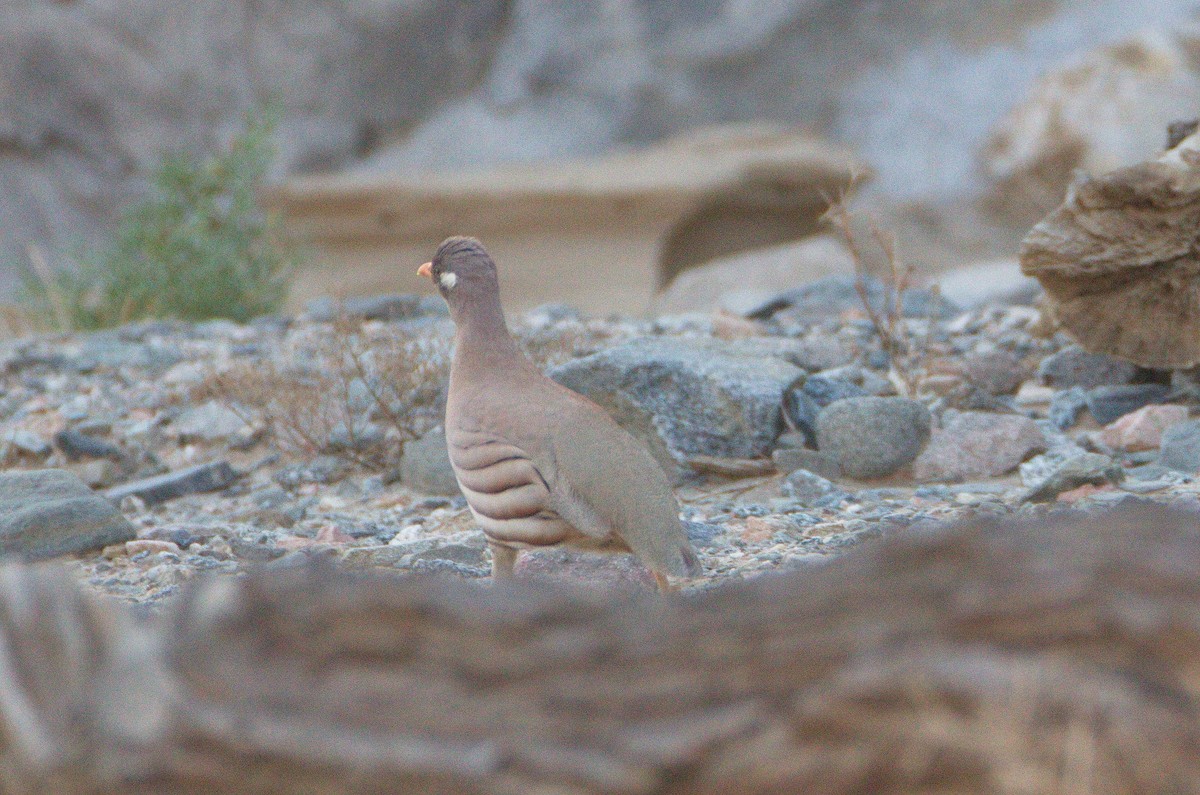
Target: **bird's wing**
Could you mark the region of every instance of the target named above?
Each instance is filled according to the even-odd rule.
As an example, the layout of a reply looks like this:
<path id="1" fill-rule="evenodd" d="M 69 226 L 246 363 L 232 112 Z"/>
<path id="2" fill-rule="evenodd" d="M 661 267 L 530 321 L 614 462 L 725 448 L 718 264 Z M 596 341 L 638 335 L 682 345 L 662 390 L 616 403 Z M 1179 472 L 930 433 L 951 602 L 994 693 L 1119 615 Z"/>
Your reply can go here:
<path id="1" fill-rule="evenodd" d="M 465 430 L 448 430 L 448 453 L 461 489 L 477 520 L 489 536 L 499 541 L 537 546 L 558 543 L 563 537 L 562 517 L 554 510 L 550 484 L 534 460 L 520 444 L 500 434 L 479 429 Z"/>

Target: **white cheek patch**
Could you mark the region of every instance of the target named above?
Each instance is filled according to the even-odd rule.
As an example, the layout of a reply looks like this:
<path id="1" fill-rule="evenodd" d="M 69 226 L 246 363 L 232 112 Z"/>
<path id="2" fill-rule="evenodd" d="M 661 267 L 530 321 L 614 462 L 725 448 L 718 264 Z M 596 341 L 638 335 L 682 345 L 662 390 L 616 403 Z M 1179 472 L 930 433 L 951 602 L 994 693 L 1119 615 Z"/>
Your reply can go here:
<path id="1" fill-rule="evenodd" d="M 454 287 L 457 281 L 457 276 L 453 273 L 444 273 L 439 278 L 441 285 L 446 289 L 450 289 Z"/>

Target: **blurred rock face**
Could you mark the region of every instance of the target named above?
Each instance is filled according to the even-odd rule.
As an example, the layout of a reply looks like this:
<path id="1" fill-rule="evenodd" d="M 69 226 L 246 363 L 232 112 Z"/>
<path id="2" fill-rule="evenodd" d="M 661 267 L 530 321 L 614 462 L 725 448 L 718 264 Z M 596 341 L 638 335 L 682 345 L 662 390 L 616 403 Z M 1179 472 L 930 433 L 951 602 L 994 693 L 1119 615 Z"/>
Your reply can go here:
<path id="1" fill-rule="evenodd" d="M 1077 53 L 1123 38 L 1147 24 L 1170 25 L 1183 17 L 1190 0 L 921 0 L 901 4 L 854 0 L 780 0 L 776 2 L 629 0 L 585 4 L 566 0 L 326 0 L 317 3 L 120 0 L 108 4 L 45 3 L 0 9 L 0 197 L 0 252 L 11 261 L 30 240 L 63 246 L 105 230 L 122 202 L 143 188 L 142 177 L 164 149 L 208 147 L 235 129 L 243 110 L 274 94 L 285 105 L 281 168 L 289 172 L 338 168 L 423 170 L 593 154 L 621 144 L 651 141 L 694 125 L 763 117 L 802 125 L 857 146 L 879 173 L 873 190 L 903 199 L 958 196 L 980 176 L 975 153 L 1000 118 L 1024 96 L 1039 74 Z"/>

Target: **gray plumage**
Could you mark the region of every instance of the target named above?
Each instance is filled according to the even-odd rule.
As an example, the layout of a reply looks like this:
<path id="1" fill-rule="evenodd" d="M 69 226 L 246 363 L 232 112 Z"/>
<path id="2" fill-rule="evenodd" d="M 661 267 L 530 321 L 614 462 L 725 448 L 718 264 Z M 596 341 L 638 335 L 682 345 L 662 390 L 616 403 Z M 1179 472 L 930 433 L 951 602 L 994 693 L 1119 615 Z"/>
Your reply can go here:
<path id="1" fill-rule="evenodd" d="M 450 459 L 463 494 L 493 549 L 493 575 L 508 576 L 519 549 L 559 545 L 607 551 L 633 551 L 654 573 L 662 586 L 664 574 L 684 576 L 698 573 L 699 565 L 678 516 L 678 507 L 666 475 L 650 454 L 595 403 L 547 378 L 520 352 L 504 324 L 495 265 L 478 240 L 456 236 L 442 243 L 430 265 L 421 269 L 434 280 L 449 306 L 457 331 L 446 417 L 446 435 Z"/>

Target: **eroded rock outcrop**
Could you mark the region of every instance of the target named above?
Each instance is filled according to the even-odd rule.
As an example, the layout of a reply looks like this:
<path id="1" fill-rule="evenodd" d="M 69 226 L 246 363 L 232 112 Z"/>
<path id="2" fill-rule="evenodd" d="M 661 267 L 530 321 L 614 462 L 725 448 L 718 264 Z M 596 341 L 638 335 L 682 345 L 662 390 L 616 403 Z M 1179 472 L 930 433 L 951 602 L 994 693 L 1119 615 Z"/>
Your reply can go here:
<path id="1" fill-rule="evenodd" d="M 1113 355 L 1146 367 L 1165 368 L 1189 367 L 1200 361 L 1200 285 L 1195 277 L 1200 270 L 1200 135 L 1194 134 L 1156 160 L 1093 177 L 1083 177 L 1072 188 L 1064 203 L 1031 230 L 1021 247 L 1021 272 L 1036 277 L 1047 290 L 1055 317 L 1089 352 Z"/>

